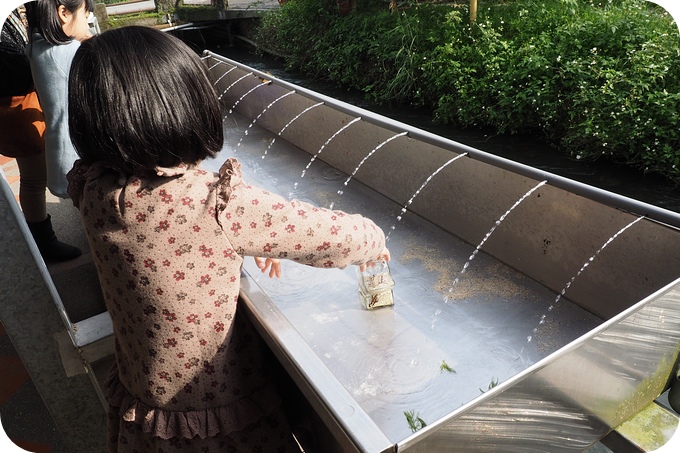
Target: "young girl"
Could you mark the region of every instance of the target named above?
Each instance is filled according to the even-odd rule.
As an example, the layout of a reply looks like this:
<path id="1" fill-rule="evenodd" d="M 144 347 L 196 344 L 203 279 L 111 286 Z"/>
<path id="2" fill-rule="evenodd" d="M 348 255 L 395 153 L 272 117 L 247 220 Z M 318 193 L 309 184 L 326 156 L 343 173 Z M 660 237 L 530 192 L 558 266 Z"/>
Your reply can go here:
<path id="1" fill-rule="evenodd" d="M 15 158 L 19 169 L 20 182 L 19 187 L 19 200 L 24 217 L 41 254 L 46 261 L 66 261 L 78 256 L 82 253 L 78 248 L 58 240 L 52 228 L 51 217 L 47 214 L 46 199 L 46 169 L 43 134 L 45 129 L 44 117 L 35 91 L 29 62 L 26 56 L 27 32 L 22 8 L 13 11 L 4 23 L 0 41 L 0 154 Z"/>
<path id="2" fill-rule="evenodd" d="M 290 259 L 317 267 L 343 267 L 389 256 L 382 230 L 366 218 L 316 207 L 296 200 L 291 201 L 243 182 L 239 162 L 228 158 L 217 174 L 199 169 L 200 161 L 220 151 L 223 145 L 222 117 L 217 97 L 201 59 L 178 39 L 151 28 L 127 27 L 105 32 L 84 42 L 74 57 L 69 86 L 69 127 L 80 159 L 69 174 L 69 194 L 81 213 L 115 331 L 117 367 L 109 383 L 110 452 L 218 452 L 247 451 L 276 452 L 299 451 L 279 410 L 279 398 L 263 370 L 257 335 L 237 308 L 241 267 L 245 256 Z"/>
<path id="3" fill-rule="evenodd" d="M 69 71 L 72 59 L 80 43 L 90 36 L 87 20 L 90 12 L 94 10 L 94 0 L 36 0 L 26 4 L 27 16 L 30 29 L 30 42 L 28 53 L 36 89 L 45 117 L 46 129 L 44 133 L 47 169 L 47 186 L 54 195 L 64 198 L 68 197 L 66 176 L 77 157 L 68 133 L 67 106 L 67 91 Z"/>

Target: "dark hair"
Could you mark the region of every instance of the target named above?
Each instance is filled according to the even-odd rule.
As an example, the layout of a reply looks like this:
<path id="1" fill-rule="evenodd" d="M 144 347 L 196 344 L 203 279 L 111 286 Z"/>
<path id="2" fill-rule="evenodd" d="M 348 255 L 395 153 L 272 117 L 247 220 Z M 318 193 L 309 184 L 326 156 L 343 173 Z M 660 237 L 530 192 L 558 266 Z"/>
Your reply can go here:
<path id="1" fill-rule="evenodd" d="M 194 164 L 217 153 L 223 147 L 223 132 L 220 106 L 214 89 L 207 75 L 207 69 L 197 54 L 176 37 L 152 28 L 140 26 L 129 26 L 103 32 L 83 42 L 75 54 L 70 71 L 68 101 L 69 128 L 72 140 L 78 154 L 85 163 L 103 162 L 108 166 L 129 175 L 150 172 L 156 167 L 175 167 L 181 163 Z"/>
<path id="2" fill-rule="evenodd" d="M 36 0 L 25 3 L 26 15 L 30 31 L 38 31 L 46 41 L 53 45 L 67 44 L 73 40 L 73 37 L 66 35 L 63 30 L 62 24 L 58 15 L 58 9 L 62 4 L 69 12 L 74 13 L 80 9 L 84 3 L 86 12 L 90 12 L 94 11 L 94 0 Z"/>

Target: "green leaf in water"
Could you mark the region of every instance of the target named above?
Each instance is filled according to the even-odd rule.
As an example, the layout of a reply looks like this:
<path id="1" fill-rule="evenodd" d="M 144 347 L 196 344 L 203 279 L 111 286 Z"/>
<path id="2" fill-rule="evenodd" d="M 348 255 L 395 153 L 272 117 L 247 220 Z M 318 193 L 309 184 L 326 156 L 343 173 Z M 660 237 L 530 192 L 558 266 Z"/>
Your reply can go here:
<path id="1" fill-rule="evenodd" d="M 442 360 L 441 364 L 440 365 L 440 372 L 447 371 L 455 374 L 457 372 L 447 364 L 445 360 Z"/>
<path id="2" fill-rule="evenodd" d="M 489 384 L 487 390 L 489 390 L 495 387 L 499 384 L 499 380 L 496 378 L 492 378 L 492 379 Z M 480 388 L 481 389 L 479 389 L 481 393 L 485 393 L 485 390 L 484 390 Z"/>
<path id="3" fill-rule="evenodd" d="M 411 430 L 414 433 L 419 430 L 426 426 L 426 422 L 421 418 L 419 416 L 415 411 L 403 411 Z"/>

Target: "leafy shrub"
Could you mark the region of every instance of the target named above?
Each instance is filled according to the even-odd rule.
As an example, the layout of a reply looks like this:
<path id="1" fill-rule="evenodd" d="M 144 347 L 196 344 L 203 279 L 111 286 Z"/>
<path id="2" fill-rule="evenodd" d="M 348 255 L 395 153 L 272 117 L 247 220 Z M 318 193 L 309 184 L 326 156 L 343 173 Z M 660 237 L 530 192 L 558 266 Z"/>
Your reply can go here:
<path id="1" fill-rule="evenodd" d="M 676 24 L 663 9 L 644 0 L 516 0 L 481 2 L 476 24 L 469 24 L 467 4 L 400 3 L 399 11 L 390 11 L 386 2 L 375 0 L 359 0 L 357 9 L 345 17 L 337 14 L 337 3 L 330 0 L 289 0 L 284 6 L 262 18 L 258 41 L 265 47 L 274 45 L 279 53 L 287 55 L 287 65 L 319 78 L 364 91 L 371 100 L 432 108 L 435 121 L 463 126 L 490 126 L 500 133 L 528 132 L 542 135 L 576 159 L 608 158 L 680 181 L 680 38 Z"/>

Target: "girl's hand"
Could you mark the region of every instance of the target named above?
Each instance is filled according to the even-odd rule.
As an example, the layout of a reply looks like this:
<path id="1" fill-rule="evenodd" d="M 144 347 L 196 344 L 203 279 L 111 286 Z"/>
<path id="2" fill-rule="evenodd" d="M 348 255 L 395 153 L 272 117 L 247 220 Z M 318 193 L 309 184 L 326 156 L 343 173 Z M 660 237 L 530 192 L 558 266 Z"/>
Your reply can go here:
<path id="1" fill-rule="evenodd" d="M 391 257 L 390 258 L 390 253 L 388 249 L 385 247 L 378 257 L 374 260 L 372 261 L 379 261 L 383 260 L 387 262 L 389 262 Z M 374 266 L 373 262 L 369 261 L 368 263 L 363 263 L 365 264 L 360 265 L 360 270 L 361 272 L 365 271 L 368 266 Z"/>
<path id="2" fill-rule="evenodd" d="M 269 277 L 272 278 L 276 277 L 279 278 L 281 277 L 281 265 L 279 259 L 270 258 L 254 257 L 255 262 L 258 268 L 260 268 L 262 273 L 266 273 L 269 268 Z"/>

